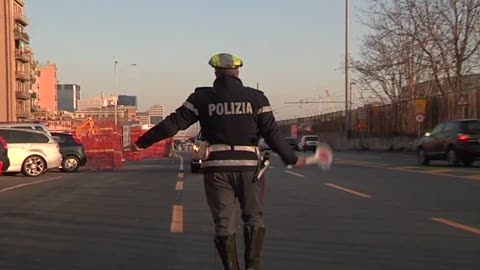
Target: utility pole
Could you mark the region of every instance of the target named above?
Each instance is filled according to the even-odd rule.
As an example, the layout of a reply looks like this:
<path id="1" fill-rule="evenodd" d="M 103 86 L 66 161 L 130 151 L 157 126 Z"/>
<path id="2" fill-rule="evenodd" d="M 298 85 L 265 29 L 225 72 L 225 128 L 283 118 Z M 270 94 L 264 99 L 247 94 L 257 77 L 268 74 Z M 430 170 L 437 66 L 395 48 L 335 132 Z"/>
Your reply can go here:
<path id="1" fill-rule="evenodd" d="M 349 11 L 350 1 L 346 0 L 345 19 L 345 130 L 348 134 L 350 124 L 348 104 L 349 104 L 349 98 L 350 76 L 350 64 L 349 39 L 349 33 L 350 29 L 349 25 L 350 9 Z"/>
<path id="2" fill-rule="evenodd" d="M 114 79 L 113 83 L 114 101 L 114 118 L 115 128 L 117 125 L 117 106 L 116 89 L 116 74 L 118 61 L 115 61 L 114 66 Z"/>

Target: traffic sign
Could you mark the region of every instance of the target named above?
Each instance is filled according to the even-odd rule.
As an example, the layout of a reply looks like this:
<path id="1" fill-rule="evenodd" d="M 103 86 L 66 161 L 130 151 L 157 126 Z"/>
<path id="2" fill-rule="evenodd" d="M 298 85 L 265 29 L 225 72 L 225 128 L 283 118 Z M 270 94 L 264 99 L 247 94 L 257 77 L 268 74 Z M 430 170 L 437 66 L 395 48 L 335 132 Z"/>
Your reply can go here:
<path id="1" fill-rule="evenodd" d="M 366 120 L 366 111 L 364 107 L 361 107 L 357 109 L 357 116 L 358 120 Z"/>
<path id="2" fill-rule="evenodd" d="M 427 100 L 425 99 L 415 99 L 415 111 L 416 115 L 423 114 L 427 113 L 426 112 L 426 108 Z"/>
<path id="3" fill-rule="evenodd" d="M 469 105 L 469 103 L 467 97 L 463 95 L 460 95 L 459 99 L 457 101 L 456 105 L 458 106 L 462 106 Z"/>
<path id="4" fill-rule="evenodd" d="M 357 128 L 360 130 L 365 129 L 367 128 L 367 124 L 365 120 L 360 120 L 357 125 Z"/>
<path id="5" fill-rule="evenodd" d="M 424 122 L 425 118 L 426 117 L 422 114 L 417 114 L 415 118 L 416 121 L 420 123 L 423 122 Z"/>

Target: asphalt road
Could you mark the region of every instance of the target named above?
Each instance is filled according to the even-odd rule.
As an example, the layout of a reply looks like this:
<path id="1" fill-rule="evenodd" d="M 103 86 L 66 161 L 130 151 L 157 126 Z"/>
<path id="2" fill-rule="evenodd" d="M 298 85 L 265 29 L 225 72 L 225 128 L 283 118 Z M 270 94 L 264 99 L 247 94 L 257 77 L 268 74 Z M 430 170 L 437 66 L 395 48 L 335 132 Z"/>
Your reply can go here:
<path id="1" fill-rule="evenodd" d="M 330 171 L 324 172 L 315 167 L 291 171 L 287 170 L 274 154 L 272 168 L 267 171 L 267 187 L 265 197 L 265 214 L 267 230 L 262 269 L 300 270 L 305 269 L 436 269 L 480 269 L 480 168 L 451 168 L 441 163 L 430 167 L 417 167 L 414 156 L 406 154 L 370 153 L 335 153 L 335 163 Z M 46 269 L 50 270 L 99 269 L 223 269 L 213 246 L 213 222 L 206 204 L 201 176 L 189 174 L 189 153 L 184 153 L 184 171 L 179 158 L 126 163 L 123 171 L 109 172 L 82 172 L 74 174 L 48 173 L 36 179 L 0 176 L 0 269 Z M 238 244 L 241 258 L 243 244 L 239 227 Z"/>

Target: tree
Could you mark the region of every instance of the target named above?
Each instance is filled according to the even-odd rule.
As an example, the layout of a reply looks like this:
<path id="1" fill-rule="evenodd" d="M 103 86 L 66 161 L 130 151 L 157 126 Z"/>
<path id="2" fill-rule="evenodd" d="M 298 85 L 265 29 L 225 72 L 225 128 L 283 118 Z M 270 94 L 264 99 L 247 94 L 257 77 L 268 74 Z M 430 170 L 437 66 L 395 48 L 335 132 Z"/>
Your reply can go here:
<path id="1" fill-rule="evenodd" d="M 370 8 L 363 12 L 367 20 L 362 23 L 370 29 L 370 33 L 364 37 L 359 60 L 353 62 L 353 69 L 357 74 L 357 83 L 361 84 L 364 89 L 372 90 L 380 96 L 385 96 L 392 102 L 415 97 L 461 90 L 464 86 L 464 79 L 467 75 L 480 71 L 480 0 L 371 0 Z"/>

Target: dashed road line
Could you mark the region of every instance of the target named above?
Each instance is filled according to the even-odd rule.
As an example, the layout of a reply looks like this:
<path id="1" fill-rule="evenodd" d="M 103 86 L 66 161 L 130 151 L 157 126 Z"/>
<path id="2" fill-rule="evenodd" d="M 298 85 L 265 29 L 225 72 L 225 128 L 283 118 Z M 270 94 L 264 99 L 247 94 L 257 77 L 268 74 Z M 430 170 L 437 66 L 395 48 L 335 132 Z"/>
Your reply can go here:
<path id="1" fill-rule="evenodd" d="M 298 177 L 302 177 L 303 179 L 304 175 L 297 173 L 287 170 L 285 170 L 283 171 L 287 173 Z"/>
<path id="2" fill-rule="evenodd" d="M 432 218 L 432 220 L 437 222 L 442 223 L 446 225 L 467 231 L 475 234 L 480 235 L 480 229 L 469 226 L 451 221 L 446 219 L 440 218 Z"/>
<path id="3" fill-rule="evenodd" d="M 377 168 L 389 169 L 398 171 L 407 172 L 427 174 L 434 175 L 445 176 L 463 179 L 472 180 L 476 180 L 476 181 L 480 180 L 480 175 L 472 171 L 457 170 L 451 169 L 446 169 L 430 170 L 426 169 L 421 171 L 422 167 L 404 166 L 400 165 L 394 166 L 386 166 L 374 163 L 367 164 L 358 162 L 347 161 L 338 161 L 333 163 L 355 166 L 359 166 Z M 472 175 L 457 175 L 446 173 L 448 172 L 455 172 L 472 173 Z"/>
<path id="4" fill-rule="evenodd" d="M 182 195 L 184 183 L 184 158 L 179 155 L 175 155 L 180 159 L 180 163 L 178 177 L 177 182 L 175 187 L 176 195 L 176 199 L 172 209 L 172 215 L 170 229 L 170 233 L 183 233 L 184 229 L 183 220 L 183 214 Z"/>
<path id="5" fill-rule="evenodd" d="M 371 198 L 371 195 L 366 194 L 343 187 L 330 183 L 325 183 L 325 185 L 342 191 L 355 195 L 360 197 L 367 198 Z"/>

